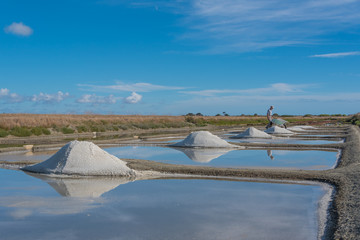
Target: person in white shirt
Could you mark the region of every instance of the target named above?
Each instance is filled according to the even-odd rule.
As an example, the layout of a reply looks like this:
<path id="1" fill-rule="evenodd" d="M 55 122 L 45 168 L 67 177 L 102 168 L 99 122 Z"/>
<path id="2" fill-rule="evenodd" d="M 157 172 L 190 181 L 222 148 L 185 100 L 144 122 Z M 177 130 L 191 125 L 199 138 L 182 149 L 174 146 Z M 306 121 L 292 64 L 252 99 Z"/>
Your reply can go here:
<path id="1" fill-rule="evenodd" d="M 274 107 L 272 106 L 271 105 L 267 112 L 267 118 L 269 122 L 266 127 L 267 130 L 269 128 L 272 127 L 272 111 Z"/>

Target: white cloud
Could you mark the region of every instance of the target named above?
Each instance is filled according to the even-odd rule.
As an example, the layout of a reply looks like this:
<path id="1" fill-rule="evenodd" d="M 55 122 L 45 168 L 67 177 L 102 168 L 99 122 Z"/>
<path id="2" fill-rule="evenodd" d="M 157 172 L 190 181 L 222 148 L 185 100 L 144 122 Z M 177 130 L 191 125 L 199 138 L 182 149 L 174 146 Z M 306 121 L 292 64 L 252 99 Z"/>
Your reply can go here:
<path id="1" fill-rule="evenodd" d="M 12 24 L 4 28 L 5 33 L 12 34 L 20 36 L 28 36 L 32 35 L 33 31 L 30 27 L 25 25 L 21 22 L 18 23 L 14 22 Z"/>
<path id="2" fill-rule="evenodd" d="M 304 84 L 294 84 L 280 83 L 276 83 L 274 84 L 269 85 L 271 86 L 265 88 L 243 89 L 232 89 L 214 90 L 210 90 L 188 91 L 181 91 L 181 94 L 182 93 L 201 96 L 213 96 L 223 94 L 240 94 L 244 95 L 249 94 L 277 94 L 296 93 L 300 93 L 304 91 L 304 89 L 308 88 L 313 86 L 314 85 Z"/>
<path id="3" fill-rule="evenodd" d="M 58 93 L 53 94 L 41 93 L 37 95 L 33 95 L 31 98 L 31 101 L 36 102 L 43 102 L 47 103 L 52 102 L 60 102 L 64 100 L 64 99 L 69 97 L 70 96 L 69 93 L 64 93 L 60 91 L 56 92 Z"/>
<path id="4" fill-rule="evenodd" d="M 81 98 L 77 100 L 77 102 L 82 103 L 100 104 L 114 104 L 118 101 L 116 100 L 122 99 L 118 97 L 113 96 L 115 95 L 103 96 L 98 96 L 95 94 L 86 94 L 81 97 Z"/>
<path id="5" fill-rule="evenodd" d="M 323 54 L 313 55 L 309 57 L 324 58 L 336 58 L 349 56 L 360 55 L 360 51 L 355 51 L 351 52 L 345 52 L 335 53 Z"/>
<path id="6" fill-rule="evenodd" d="M 128 84 L 121 82 L 116 82 L 116 84 L 114 85 L 107 85 L 103 86 L 99 85 L 79 84 L 77 85 L 80 87 L 84 88 L 84 90 L 89 90 L 98 91 L 105 90 L 110 91 L 108 90 L 117 91 L 138 92 L 148 92 L 155 91 L 176 90 L 180 90 L 185 88 L 183 87 L 156 85 L 149 83 L 145 83 L 141 82 L 141 83 Z"/>
<path id="7" fill-rule="evenodd" d="M 132 92 L 131 96 L 125 98 L 124 101 L 125 103 L 134 104 L 140 102 L 142 98 L 142 96 L 134 92 Z"/>
<path id="8" fill-rule="evenodd" d="M 2 99 L 6 101 L 6 102 L 10 102 L 14 103 L 21 102 L 25 99 L 24 98 L 18 94 L 14 93 L 10 93 L 10 90 L 6 88 L 1 88 L 0 91 L 0 99 Z"/>

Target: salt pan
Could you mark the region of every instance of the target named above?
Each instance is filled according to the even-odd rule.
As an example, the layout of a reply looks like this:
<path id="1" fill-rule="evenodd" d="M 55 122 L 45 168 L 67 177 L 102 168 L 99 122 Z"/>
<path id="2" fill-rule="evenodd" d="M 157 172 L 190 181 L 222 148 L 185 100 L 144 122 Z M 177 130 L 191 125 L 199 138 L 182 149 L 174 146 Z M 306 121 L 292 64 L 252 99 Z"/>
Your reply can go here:
<path id="1" fill-rule="evenodd" d="M 243 132 L 235 136 L 231 137 L 232 138 L 271 138 L 273 137 L 268 134 L 253 127 L 250 127 Z"/>
<path id="2" fill-rule="evenodd" d="M 275 126 L 270 128 L 264 131 L 267 133 L 272 134 L 294 134 L 293 132 L 283 128 L 277 127 L 279 126 Z"/>
<path id="3" fill-rule="evenodd" d="M 177 143 L 171 145 L 171 146 L 180 147 L 207 147 L 214 148 L 225 147 L 230 148 L 234 147 L 238 148 L 239 146 L 234 145 L 230 144 L 226 141 L 218 137 L 207 131 L 198 131 L 190 134 L 183 140 Z"/>
<path id="4" fill-rule="evenodd" d="M 22 168 L 22 170 L 38 173 L 49 174 L 58 174 L 81 175 L 102 176 L 106 175 L 117 176 L 135 176 L 135 171 L 126 166 L 125 162 L 110 154 L 91 142 L 83 141 L 72 141 L 67 144 L 51 157 L 45 161 L 40 163 Z"/>

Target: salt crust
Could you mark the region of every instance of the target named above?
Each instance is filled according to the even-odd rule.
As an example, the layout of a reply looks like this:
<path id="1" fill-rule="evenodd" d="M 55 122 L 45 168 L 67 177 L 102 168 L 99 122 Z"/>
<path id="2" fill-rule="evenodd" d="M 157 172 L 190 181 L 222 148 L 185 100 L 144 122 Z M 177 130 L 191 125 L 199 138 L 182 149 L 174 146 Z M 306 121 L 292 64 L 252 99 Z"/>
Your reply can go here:
<path id="1" fill-rule="evenodd" d="M 40 163 L 22 168 L 22 170 L 38 173 L 49 174 L 87 175 L 90 176 L 135 176 L 135 171 L 126 166 L 125 162 L 101 149 L 101 148 L 91 142 L 83 141 L 71 141 L 63 147 L 60 150 L 47 160 Z"/>
<path id="2" fill-rule="evenodd" d="M 235 136 L 231 137 L 232 138 L 272 138 L 272 136 L 268 134 L 253 127 L 249 127 L 243 132 Z"/>
<path id="3" fill-rule="evenodd" d="M 293 132 L 288 130 L 284 128 L 281 128 L 277 126 L 275 126 L 270 128 L 264 131 L 267 133 L 272 134 L 294 134 Z"/>
<path id="4" fill-rule="evenodd" d="M 219 148 L 223 148 L 221 147 L 230 148 L 239 148 L 239 146 L 234 145 L 230 144 L 226 141 L 218 137 L 207 131 L 196 131 L 198 132 L 193 132 L 190 134 L 183 140 L 177 143 L 171 145 L 169 146 L 182 147 L 200 147 Z"/>

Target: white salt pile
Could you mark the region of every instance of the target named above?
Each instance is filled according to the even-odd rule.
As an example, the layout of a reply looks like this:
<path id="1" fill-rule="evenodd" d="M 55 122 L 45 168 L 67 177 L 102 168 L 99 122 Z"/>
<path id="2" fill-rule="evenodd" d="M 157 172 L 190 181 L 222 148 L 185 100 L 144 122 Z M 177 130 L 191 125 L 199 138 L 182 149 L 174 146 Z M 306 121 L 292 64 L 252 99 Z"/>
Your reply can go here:
<path id="1" fill-rule="evenodd" d="M 22 170 L 39 173 L 50 174 L 58 174 L 81 175 L 102 176 L 106 175 L 117 176 L 131 176 L 135 175 L 135 171 L 126 166 L 125 162 L 110 154 L 103 150 L 93 143 L 84 141 L 72 141 L 67 144 L 51 157 L 45 161 L 40 163 L 22 168 Z"/>
<path id="2" fill-rule="evenodd" d="M 300 125 L 299 126 L 295 126 L 287 128 L 293 131 L 300 131 L 300 132 L 302 131 L 306 131 L 316 129 L 316 128 L 312 126 Z"/>
<path id="3" fill-rule="evenodd" d="M 171 145 L 169 146 L 182 147 L 207 147 L 218 148 L 225 147 L 229 148 L 234 147 L 238 148 L 239 146 L 234 145 L 230 144 L 226 141 L 218 137 L 207 131 L 198 131 L 190 134 L 183 140 L 177 143 Z"/>
<path id="4" fill-rule="evenodd" d="M 281 128 L 277 126 L 275 126 L 270 128 L 264 131 L 267 133 L 272 134 L 294 134 L 293 132 L 284 128 Z"/>
<path id="5" fill-rule="evenodd" d="M 303 132 L 301 131 L 306 131 L 306 130 L 302 128 L 297 126 L 295 126 L 287 128 L 292 131 Z"/>
<path id="6" fill-rule="evenodd" d="M 243 132 L 235 136 L 231 137 L 232 138 L 264 138 L 269 139 L 267 138 L 272 138 L 272 136 L 268 134 L 253 127 L 250 127 Z"/>

